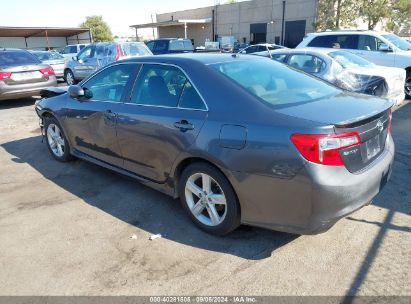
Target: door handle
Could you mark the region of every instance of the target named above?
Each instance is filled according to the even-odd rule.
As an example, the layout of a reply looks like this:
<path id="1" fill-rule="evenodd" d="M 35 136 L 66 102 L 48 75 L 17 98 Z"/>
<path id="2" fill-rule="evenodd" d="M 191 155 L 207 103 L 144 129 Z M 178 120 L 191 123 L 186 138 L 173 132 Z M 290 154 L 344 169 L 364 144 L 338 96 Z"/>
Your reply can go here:
<path id="1" fill-rule="evenodd" d="M 176 122 L 174 123 L 174 127 L 178 129 L 180 129 L 180 131 L 185 132 L 189 130 L 194 130 L 194 125 L 190 123 L 186 120 L 182 120 L 178 122 Z"/>
<path id="2" fill-rule="evenodd" d="M 104 114 L 105 117 L 109 120 L 114 120 L 116 117 L 117 116 L 116 113 L 115 113 L 110 110 L 106 110 Z"/>

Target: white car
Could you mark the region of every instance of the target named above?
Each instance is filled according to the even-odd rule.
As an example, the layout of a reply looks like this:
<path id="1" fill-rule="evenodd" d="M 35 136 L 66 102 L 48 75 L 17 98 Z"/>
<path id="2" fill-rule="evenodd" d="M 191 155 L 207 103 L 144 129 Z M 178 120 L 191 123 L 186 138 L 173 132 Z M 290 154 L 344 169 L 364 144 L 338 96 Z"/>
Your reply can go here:
<path id="1" fill-rule="evenodd" d="M 379 66 L 345 50 L 333 49 L 307 48 L 305 49 L 286 49 L 271 51 L 268 57 L 265 52 L 255 53 L 255 55 L 265 56 L 277 61 L 281 62 L 325 80 L 341 88 L 349 91 L 388 98 L 396 103 L 401 102 L 404 98 L 403 84 L 405 80 L 405 73 L 404 69 L 399 68 Z"/>
<path id="2" fill-rule="evenodd" d="M 378 65 L 402 68 L 406 70 L 405 93 L 411 99 L 411 43 L 400 37 L 394 34 L 386 32 L 366 31 L 324 31 L 326 32 L 312 33 L 307 35 L 297 47 L 298 48 L 314 47 L 327 48 L 336 48 L 345 49 L 370 61 Z"/>
<path id="3" fill-rule="evenodd" d="M 66 60 L 66 62 L 72 59 L 72 57 L 76 56 L 84 47 L 88 45 L 89 44 L 75 44 L 71 45 L 67 45 L 61 52 L 61 53 Z"/>

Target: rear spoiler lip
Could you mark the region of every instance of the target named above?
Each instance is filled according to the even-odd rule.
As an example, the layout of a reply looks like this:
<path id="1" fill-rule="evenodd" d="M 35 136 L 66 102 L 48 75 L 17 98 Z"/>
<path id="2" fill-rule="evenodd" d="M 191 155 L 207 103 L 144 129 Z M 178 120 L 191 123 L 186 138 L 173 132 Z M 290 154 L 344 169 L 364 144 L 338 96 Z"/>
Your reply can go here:
<path id="1" fill-rule="evenodd" d="M 43 88 L 40 92 L 40 96 L 43 98 L 48 98 L 61 95 L 66 93 L 68 90 L 68 86 L 63 86 L 65 87 L 51 87 L 44 89 Z"/>
<path id="2" fill-rule="evenodd" d="M 350 128 L 358 126 L 356 125 L 361 125 L 367 122 L 373 121 L 373 120 L 377 119 L 385 114 L 386 111 L 391 110 L 395 103 L 394 102 L 390 100 L 390 105 L 386 108 L 382 110 L 377 110 L 369 113 L 369 114 L 354 118 L 354 119 L 341 122 L 334 124 L 335 127 L 340 128 Z"/>

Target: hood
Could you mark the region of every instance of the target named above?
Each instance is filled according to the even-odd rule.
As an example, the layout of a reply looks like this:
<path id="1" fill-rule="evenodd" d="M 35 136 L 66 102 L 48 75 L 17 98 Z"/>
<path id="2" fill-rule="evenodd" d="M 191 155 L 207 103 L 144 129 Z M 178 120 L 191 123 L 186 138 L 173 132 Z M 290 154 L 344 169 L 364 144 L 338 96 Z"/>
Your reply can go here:
<path id="1" fill-rule="evenodd" d="M 62 87 L 51 87 L 44 89 L 40 91 L 40 96 L 44 98 L 48 98 L 64 94 L 65 93 L 68 91 L 69 86 L 64 86 Z"/>
<path id="2" fill-rule="evenodd" d="M 286 115 L 317 122 L 328 125 L 346 125 L 369 118 L 382 112 L 392 107 L 393 103 L 392 101 L 372 96 L 359 94 L 343 92 L 337 95 L 302 104 L 276 110 L 278 112 Z"/>

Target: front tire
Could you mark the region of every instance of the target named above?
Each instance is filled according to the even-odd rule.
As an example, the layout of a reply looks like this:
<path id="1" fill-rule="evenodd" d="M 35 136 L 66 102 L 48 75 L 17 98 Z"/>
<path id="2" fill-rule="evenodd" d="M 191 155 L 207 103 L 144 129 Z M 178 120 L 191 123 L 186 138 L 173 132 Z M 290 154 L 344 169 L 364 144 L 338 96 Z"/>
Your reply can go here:
<path id="1" fill-rule="evenodd" d="M 73 72 L 70 70 L 66 70 L 64 73 L 64 79 L 68 85 L 72 85 L 76 84 L 76 82 Z"/>
<path id="2" fill-rule="evenodd" d="M 53 157 L 57 160 L 61 162 L 67 162 L 73 159 L 70 153 L 70 147 L 65 135 L 58 121 L 53 117 L 49 117 L 51 118 L 47 118 L 44 126 L 47 145 L 50 152 Z"/>
<path id="3" fill-rule="evenodd" d="M 203 230 L 209 233 L 217 235 L 225 235 L 236 229 L 240 224 L 240 207 L 235 193 L 231 185 L 225 176 L 216 168 L 206 163 L 194 163 L 186 168 L 182 174 L 179 183 L 179 194 L 182 205 L 194 223 Z"/>

